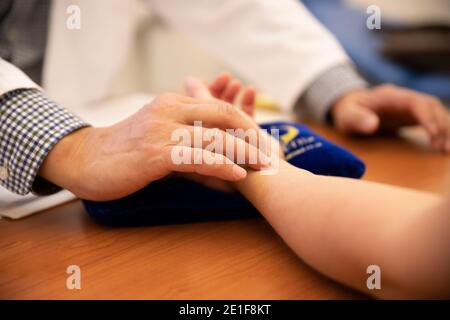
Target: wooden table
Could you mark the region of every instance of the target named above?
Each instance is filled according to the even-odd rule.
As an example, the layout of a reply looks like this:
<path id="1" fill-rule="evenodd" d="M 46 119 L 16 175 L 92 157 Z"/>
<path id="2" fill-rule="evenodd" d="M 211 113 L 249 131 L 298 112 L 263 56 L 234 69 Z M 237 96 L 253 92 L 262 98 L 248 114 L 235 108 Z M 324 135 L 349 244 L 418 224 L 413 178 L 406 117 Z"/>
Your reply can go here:
<path id="1" fill-rule="evenodd" d="M 148 299 L 296 299 L 365 298 L 357 293 L 327 279 L 308 267 L 289 250 L 266 222 L 261 219 L 153 227 L 123 228 L 112 228 L 96 224 L 87 216 L 80 201 L 76 201 L 18 221 L 0 220 L 0 299 L 30 298 L 85 299 L 121 298 Z M 450 191 L 450 157 L 433 152 L 419 143 L 391 137 L 380 137 L 368 139 L 344 137 L 325 127 L 313 126 L 315 130 L 332 140 L 349 148 L 365 161 L 368 168 L 365 179 L 441 193 Z M 67 290 L 66 285 L 66 268 L 70 265 L 78 265 L 81 269 L 81 290 Z"/>

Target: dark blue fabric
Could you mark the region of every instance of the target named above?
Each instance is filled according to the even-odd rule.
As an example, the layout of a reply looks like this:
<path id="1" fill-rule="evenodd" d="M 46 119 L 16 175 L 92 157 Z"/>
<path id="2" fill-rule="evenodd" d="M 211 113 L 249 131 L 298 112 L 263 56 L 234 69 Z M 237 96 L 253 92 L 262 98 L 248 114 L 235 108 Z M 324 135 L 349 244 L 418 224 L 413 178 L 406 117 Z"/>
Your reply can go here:
<path id="1" fill-rule="evenodd" d="M 101 223 L 118 226 L 158 225 L 213 221 L 253 217 L 259 216 L 257 210 L 242 196 L 238 193 L 226 193 L 214 190 L 189 180 L 175 178 L 171 179 L 155 181 L 136 193 L 118 200 L 104 202 L 82 201 L 90 216 Z"/>
<path id="2" fill-rule="evenodd" d="M 302 0 L 306 7 L 334 34 L 345 49 L 363 75 L 376 84 L 385 83 L 392 83 L 430 94 L 434 95 L 444 100 L 450 100 L 450 76 L 445 74 L 416 72 L 408 68 L 394 62 L 390 61 L 383 56 L 380 50 L 382 43 L 381 35 L 379 30 L 369 30 L 366 25 L 367 14 L 362 10 L 351 8 L 343 0 Z M 395 23 L 387 21 L 383 17 L 382 24 Z"/>
<path id="3" fill-rule="evenodd" d="M 182 179 L 167 179 L 153 182 L 141 190 L 129 196 L 118 200 L 103 202 L 83 201 L 85 208 L 90 215 L 100 222 L 113 225 L 153 225 L 222 220 L 253 217 L 259 216 L 258 212 L 244 197 L 237 193 L 226 193 L 210 189 L 194 182 Z M 260 126 L 271 133 L 270 129 L 278 129 L 280 142 L 284 148 L 286 159 L 294 166 L 308 170 L 316 174 L 360 178 L 366 169 L 364 163 L 348 151 L 330 142 L 316 134 L 307 127 L 299 124 L 283 122 L 275 122 Z"/>
<path id="4" fill-rule="evenodd" d="M 279 129 L 280 142 L 283 147 L 286 159 L 290 163 L 295 166 L 312 172 L 316 174 L 323 175 L 338 176 L 354 178 L 359 178 L 365 173 L 365 166 L 363 162 L 350 152 L 343 148 L 329 141 L 315 133 L 306 126 L 294 123 L 284 122 L 273 122 L 275 123 L 264 124 L 260 126 L 270 132 L 270 129 Z"/>

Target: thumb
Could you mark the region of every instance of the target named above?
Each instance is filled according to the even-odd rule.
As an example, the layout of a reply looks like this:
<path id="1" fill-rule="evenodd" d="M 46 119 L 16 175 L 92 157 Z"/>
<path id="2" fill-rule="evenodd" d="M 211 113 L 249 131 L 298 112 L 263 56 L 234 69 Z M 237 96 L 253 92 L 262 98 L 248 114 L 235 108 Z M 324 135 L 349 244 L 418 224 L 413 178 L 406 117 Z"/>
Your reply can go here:
<path id="1" fill-rule="evenodd" d="M 196 78 L 192 77 L 187 77 L 185 80 L 185 86 L 186 94 L 190 96 L 191 97 L 201 99 L 209 99 L 213 98 L 206 84 L 202 81 Z"/>
<path id="2" fill-rule="evenodd" d="M 335 115 L 335 119 L 336 125 L 338 129 L 344 132 L 350 133 L 371 134 L 375 132 L 379 128 L 380 120 L 377 114 L 371 110 L 358 105 L 347 105 L 339 110 Z"/>

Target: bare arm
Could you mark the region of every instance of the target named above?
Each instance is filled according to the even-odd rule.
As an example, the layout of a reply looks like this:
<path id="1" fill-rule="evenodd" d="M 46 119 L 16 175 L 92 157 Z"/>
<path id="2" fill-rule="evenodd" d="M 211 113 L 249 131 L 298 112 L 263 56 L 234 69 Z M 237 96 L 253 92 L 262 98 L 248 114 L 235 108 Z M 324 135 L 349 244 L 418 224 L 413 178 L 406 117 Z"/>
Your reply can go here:
<path id="1" fill-rule="evenodd" d="M 441 298 L 450 296 L 450 210 L 449 203 L 436 195 L 385 185 L 350 179 L 332 177 L 318 176 L 294 167 L 280 159 L 278 173 L 270 176 L 250 171 L 245 179 L 234 184 L 259 210 L 290 247 L 303 259 L 313 267 L 332 278 L 352 287 L 381 298 Z M 369 291 L 366 285 L 367 275 L 366 270 L 369 265 L 376 265 L 381 268 L 382 280 L 381 290 Z M 187 89 L 188 94 L 195 97 L 211 97 L 207 87 L 200 81 L 192 79 Z M 233 87 L 227 80 L 220 77 L 214 82 L 213 87 L 220 84 L 224 93 Z M 245 109 L 250 110 L 255 106 L 250 101 Z M 223 98 L 219 93 L 214 96 Z"/>
<path id="2" fill-rule="evenodd" d="M 278 174 L 266 177 L 258 172 L 250 172 L 245 180 L 237 183 L 238 188 L 260 211 L 291 248 L 310 265 L 331 278 L 372 295 L 383 298 L 416 297 L 449 297 L 450 243 L 450 216 L 445 200 L 435 195 L 396 187 L 344 178 L 317 176 L 294 167 L 281 160 Z M 367 273 L 366 268 L 373 264 L 381 267 L 382 281 L 382 289 L 369 291 L 366 286 Z"/>

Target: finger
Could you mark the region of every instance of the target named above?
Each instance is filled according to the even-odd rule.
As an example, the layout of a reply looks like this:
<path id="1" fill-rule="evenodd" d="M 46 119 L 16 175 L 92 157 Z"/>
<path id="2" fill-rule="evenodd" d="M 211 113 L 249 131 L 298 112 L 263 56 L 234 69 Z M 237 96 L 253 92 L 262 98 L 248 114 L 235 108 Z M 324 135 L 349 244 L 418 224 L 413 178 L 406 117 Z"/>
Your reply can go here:
<path id="1" fill-rule="evenodd" d="M 235 99 L 241 88 L 241 84 L 240 81 L 236 80 L 232 80 L 228 85 L 227 87 L 220 97 L 220 99 L 221 99 L 230 103 L 233 103 Z"/>
<path id="2" fill-rule="evenodd" d="M 213 98 L 208 88 L 205 83 L 198 79 L 193 77 L 187 77 L 185 80 L 185 89 L 187 94 L 191 97 L 201 99 L 209 99 Z"/>
<path id="3" fill-rule="evenodd" d="M 183 126 L 189 133 L 189 139 L 181 139 L 181 141 L 171 141 L 178 144 L 199 149 L 202 148 L 215 153 L 224 155 L 233 162 L 240 165 L 247 165 L 254 169 L 260 169 L 270 166 L 270 157 L 253 145 L 239 138 L 217 128 L 205 128 L 189 126 Z M 255 133 L 254 137 L 249 137 L 256 144 L 257 133 Z"/>
<path id="4" fill-rule="evenodd" d="M 450 114 L 447 110 L 446 115 L 447 127 L 447 131 L 448 130 L 446 142 L 446 146 L 445 149 L 447 150 L 445 151 L 450 153 Z"/>
<path id="5" fill-rule="evenodd" d="M 430 137 L 432 141 L 438 139 L 439 129 L 438 124 L 435 113 L 435 110 L 429 106 L 428 102 L 421 100 L 417 99 L 415 100 L 411 100 L 412 105 L 409 109 L 415 119 L 416 119 L 417 123 L 424 127 Z"/>
<path id="6" fill-rule="evenodd" d="M 214 177 L 228 181 L 238 181 L 244 179 L 247 174 L 246 170 L 235 164 L 230 160 L 224 156 L 219 154 L 215 154 L 209 151 L 203 149 L 193 148 L 185 146 L 171 146 L 166 149 L 167 165 L 169 170 L 174 172 L 195 173 L 201 175 Z M 214 162 L 210 163 L 202 160 L 206 158 L 215 158 Z M 179 156 L 183 159 L 178 159 Z"/>
<path id="7" fill-rule="evenodd" d="M 440 151 L 444 151 L 445 147 L 445 130 L 442 119 L 441 118 L 442 116 L 436 105 L 432 103 L 430 103 L 429 107 L 432 111 L 434 116 L 437 127 L 437 133 L 436 135 L 432 137 L 432 144 L 433 148 Z"/>
<path id="8" fill-rule="evenodd" d="M 164 93 L 154 98 L 147 106 L 158 105 L 157 101 L 160 100 L 162 102 L 159 104 L 165 107 L 169 105 L 170 106 L 174 106 L 178 109 L 179 108 L 185 108 L 190 105 L 199 105 L 208 104 L 212 102 L 217 100 L 210 96 L 206 98 L 202 98 L 194 97 L 184 94 L 170 93 Z M 200 82 L 202 86 L 206 86 L 199 80 L 194 78 L 192 78 L 199 82 Z M 186 87 L 186 82 L 185 85 Z"/>
<path id="9" fill-rule="evenodd" d="M 335 114 L 335 123 L 337 128 L 341 131 L 347 133 L 372 134 L 379 128 L 380 121 L 378 116 L 371 110 L 361 106 L 351 104 L 353 105 L 342 106 Z"/>
<path id="10" fill-rule="evenodd" d="M 445 150 L 450 131 L 445 108 L 439 100 L 432 96 L 414 91 L 409 89 L 388 85 L 383 85 L 374 90 L 380 91 L 382 97 L 387 99 L 382 105 L 391 109 L 393 108 L 399 111 L 408 112 L 402 120 L 409 119 L 405 124 L 418 124 L 424 127 L 430 138 L 431 145 L 438 150 Z"/>
<path id="11" fill-rule="evenodd" d="M 450 124 L 448 120 L 448 112 L 439 100 L 432 100 L 431 106 L 434 110 L 435 117 L 438 124 L 438 137 L 437 148 L 445 153 L 447 150 L 447 144 L 449 140 L 450 132 L 450 127 L 449 129 Z"/>
<path id="12" fill-rule="evenodd" d="M 220 98 L 225 90 L 231 78 L 230 74 L 223 72 L 225 73 L 222 73 L 213 81 L 209 87 L 209 89 L 212 95 L 217 98 Z"/>
<path id="13" fill-rule="evenodd" d="M 259 126 L 253 121 L 254 120 L 234 105 L 218 100 L 205 102 L 204 104 L 195 104 L 187 105 L 183 108 L 180 111 L 177 115 L 177 119 L 187 124 L 192 125 L 196 121 L 202 121 L 205 127 L 213 128 L 217 127 L 223 129 L 241 129 L 245 130 L 252 129 L 258 130 Z"/>
<path id="14" fill-rule="evenodd" d="M 245 113 L 251 117 L 253 117 L 254 113 L 255 103 L 255 98 L 256 94 L 254 88 L 252 87 L 247 87 L 244 92 L 241 105 L 242 105 L 242 109 Z"/>
<path id="15" fill-rule="evenodd" d="M 273 151 L 270 149 L 272 145 L 271 140 L 268 134 L 260 129 L 253 119 L 243 112 L 243 111 L 231 104 L 218 100 L 202 104 L 195 104 L 183 107 L 177 115 L 179 121 L 189 125 L 193 125 L 195 121 L 202 121 L 202 126 L 210 128 L 219 128 L 225 131 L 228 129 L 240 130 L 246 132 L 259 132 L 256 145 L 251 140 L 250 143 L 258 147 L 267 154 Z"/>

